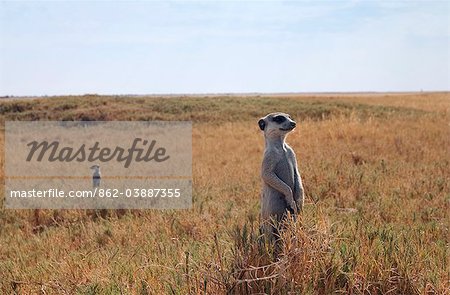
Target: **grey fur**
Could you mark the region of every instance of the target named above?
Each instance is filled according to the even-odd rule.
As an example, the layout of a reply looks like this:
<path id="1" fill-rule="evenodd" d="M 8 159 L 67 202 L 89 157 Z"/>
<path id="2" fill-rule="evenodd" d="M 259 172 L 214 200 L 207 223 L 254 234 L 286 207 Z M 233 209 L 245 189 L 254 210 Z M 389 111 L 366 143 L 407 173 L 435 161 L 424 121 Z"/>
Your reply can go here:
<path id="1" fill-rule="evenodd" d="M 95 188 L 100 186 L 101 181 L 101 177 L 100 166 L 98 165 L 94 165 L 89 168 L 92 170 L 93 170 L 92 180 L 93 182 L 93 187 Z"/>
<path id="2" fill-rule="evenodd" d="M 265 143 L 265 148 L 261 174 L 263 185 L 261 197 L 261 211 L 262 229 L 269 239 L 274 239 L 274 233 L 277 229 L 274 223 L 278 223 L 286 217 L 289 211 L 294 218 L 302 210 L 304 201 L 304 192 L 295 154 L 293 150 L 285 141 L 287 134 L 295 128 L 296 124 L 287 113 L 270 113 L 258 121 L 259 128 L 264 131 Z"/>

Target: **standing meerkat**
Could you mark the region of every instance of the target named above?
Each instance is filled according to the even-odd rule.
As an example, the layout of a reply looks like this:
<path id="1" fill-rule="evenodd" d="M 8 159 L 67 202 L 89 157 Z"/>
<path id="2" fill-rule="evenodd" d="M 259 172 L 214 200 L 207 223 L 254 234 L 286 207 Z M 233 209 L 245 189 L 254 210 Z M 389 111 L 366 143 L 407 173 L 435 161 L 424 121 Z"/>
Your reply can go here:
<path id="1" fill-rule="evenodd" d="M 93 171 L 92 180 L 94 189 L 95 188 L 100 186 L 101 181 L 101 177 L 100 166 L 98 165 L 94 165 L 89 168 Z"/>
<path id="2" fill-rule="evenodd" d="M 263 231 L 270 240 L 276 239 L 278 232 L 276 224 L 286 218 L 289 211 L 294 218 L 302 209 L 304 201 L 304 192 L 295 154 L 293 150 L 285 141 L 287 134 L 296 127 L 296 122 L 292 120 L 288 114 L 282 113 L 270 113 L 258 121 L 259 128 L 264 132 L 265 146 L 261 175 L 263 181 L 263 185 L 261 197 L 261 218 Z"/>

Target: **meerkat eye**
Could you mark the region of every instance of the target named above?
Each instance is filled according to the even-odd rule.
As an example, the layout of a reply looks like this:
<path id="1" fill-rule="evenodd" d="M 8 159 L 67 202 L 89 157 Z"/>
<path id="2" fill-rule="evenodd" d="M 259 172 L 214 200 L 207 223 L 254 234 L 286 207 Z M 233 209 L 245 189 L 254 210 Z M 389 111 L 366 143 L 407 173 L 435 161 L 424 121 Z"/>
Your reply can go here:
<path id="1" fill-rule="evenodd" d="M 278 123 L 282 123 L 287 119 L 283 116 L 275 116 L 273 119 L 274 122 Z"/>

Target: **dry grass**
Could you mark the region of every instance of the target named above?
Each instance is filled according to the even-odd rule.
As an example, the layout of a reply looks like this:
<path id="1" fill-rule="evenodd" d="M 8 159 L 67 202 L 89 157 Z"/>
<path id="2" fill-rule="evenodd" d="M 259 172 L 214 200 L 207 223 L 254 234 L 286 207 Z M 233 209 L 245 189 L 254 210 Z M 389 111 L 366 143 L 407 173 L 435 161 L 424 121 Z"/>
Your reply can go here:
<path id="1" fill-rule="evenodd" d="M 359 294 L 448 294 L 450 286 L 450 219 L 450 148 L 449 119 L 450 95 L 446 93 L 426 94 L 293 97 L 241 97 L 159 98 L 69 97 L 27 101 L 9 101 L 0 104 L 1 120 L 119 120 L 178 119 L 194 121 L 193 140 L 194 203 L 191 210 L 143 211 L 110 212 L 106 218 L 100 218 L 86 211 L 42 210 L 37 220 L 33 211 L 0 209 L 0 293 L 85 294 L 195 294 L 254 293 L 308 294 L 348 293 Z M 296 151 L 307 194 L 306 206 L 301 219 L 286 230 L 283 254 L 279 261 L 272 261 L 267 250 L 258 246 L 258 223 L 260 183 L 259 170 L 264 143 L 256 124 L 257 118 L 274 109 L 287 112 L 299 121 L 299 128 L 287 139 Z"/>

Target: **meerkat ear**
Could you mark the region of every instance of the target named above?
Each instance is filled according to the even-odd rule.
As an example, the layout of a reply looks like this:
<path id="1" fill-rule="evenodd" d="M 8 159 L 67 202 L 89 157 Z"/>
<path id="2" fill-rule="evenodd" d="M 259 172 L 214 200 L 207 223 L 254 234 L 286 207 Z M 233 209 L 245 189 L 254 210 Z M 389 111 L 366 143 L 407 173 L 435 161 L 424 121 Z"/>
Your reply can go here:
<path id="1" fill-rule="evenodd" d="M 265 122 L 263 119 L 260 119 L 258 122 L 259 128 L 262 130 L 266 129 L 265 128 L 266 123 Z"/>

